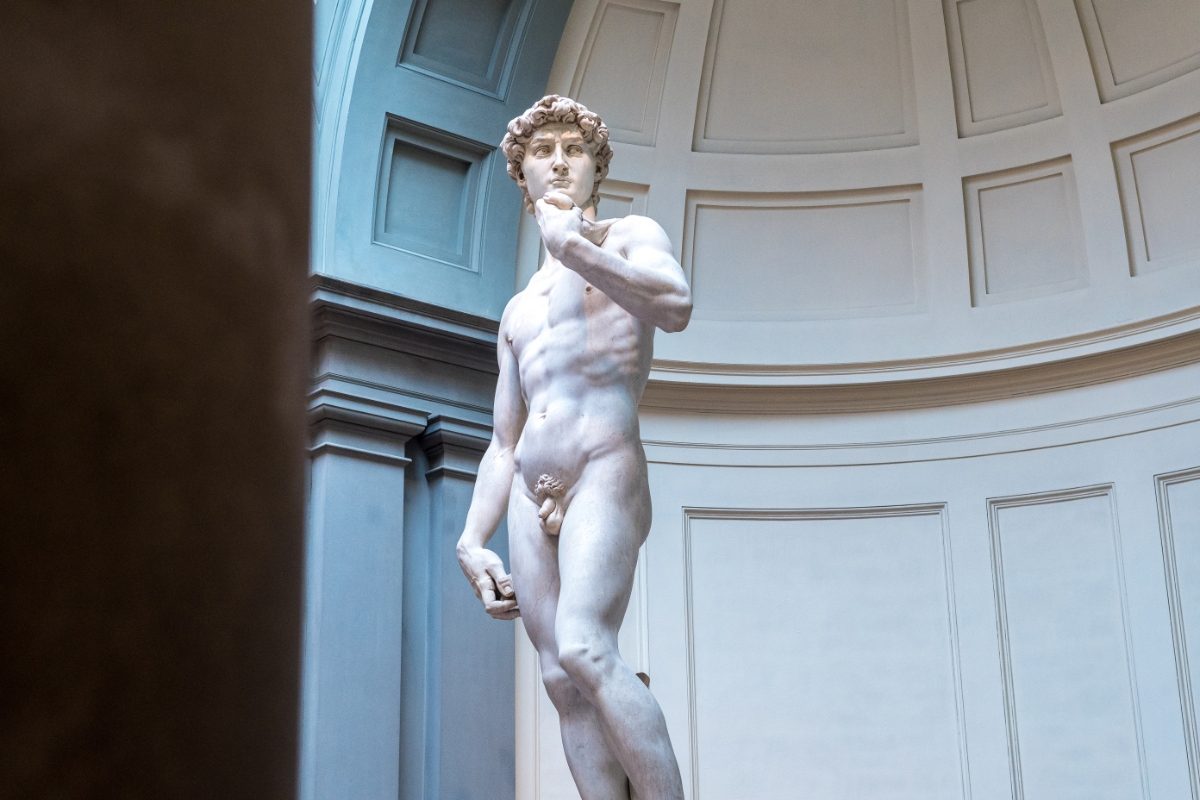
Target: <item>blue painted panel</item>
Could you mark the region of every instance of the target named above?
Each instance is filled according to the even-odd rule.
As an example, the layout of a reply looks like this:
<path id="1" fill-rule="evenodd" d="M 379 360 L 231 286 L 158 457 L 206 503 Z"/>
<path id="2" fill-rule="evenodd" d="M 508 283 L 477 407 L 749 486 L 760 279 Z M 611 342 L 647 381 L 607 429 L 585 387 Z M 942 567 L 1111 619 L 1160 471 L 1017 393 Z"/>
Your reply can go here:
<path id="1" fill-rule="evenodd" d="M 516 53 L 514 45 L 519 41 L 533 4 L 532 0 L 417 0 L 400 59 L 400 65 L 426 71 L 433 76 L 499 96 L 504 94 L 504 84 L 511 75 L 511 66 Z"/>
<path id="2" fill-rule="evenodd" d="M 475 241 L 482 225 L 477 212 L 480 177 L 489 149 L 430 130 L 405 120 L 393 119 L 389 124 L 382 153 L 375 213 L 374 243 L 393 247 L 415 257 L 428 259 L 477 272 L 479 267 L 474 257 L 478 249 Z"/>

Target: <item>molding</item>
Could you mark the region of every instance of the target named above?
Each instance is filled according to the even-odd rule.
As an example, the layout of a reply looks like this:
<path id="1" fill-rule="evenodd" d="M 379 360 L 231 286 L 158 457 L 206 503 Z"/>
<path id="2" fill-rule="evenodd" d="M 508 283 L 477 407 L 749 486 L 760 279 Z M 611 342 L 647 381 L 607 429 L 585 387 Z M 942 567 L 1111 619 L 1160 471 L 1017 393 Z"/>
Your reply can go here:
<path id="1" fill-rule="evenodd" d="M 498 371 L 495 352 L 499 322 L 490 319 L 430 304 L 377 288 L 364 286 L 325 275 L 314 275 L 311 280 L 312 291 L 310 301 L 313 318 L 313 339 L 316 344 L 328 337 L 336 337 L 424 357 L 492 374 Z"/>
<path id="2" fill-rule="evenodd" d="M 925 357 L 882 361 L 802 364 L 741 363 L 657 359 L 653 363 L 652 378 L 665 380 L 664 376 L 678 376 L 676 380 L 770 380 L 777 383 L 836 381 L 859 375 L 867 376 L 862 382 L 869 382 L 874 374 L 894 375 L 896 380 L 920 379 L 1023 367 L 1050 361 L 1061 362 L 1169 339 L 1191 333 L 1200 333 L 1200 306 L 1191 306 L 1180 310 L 1148 319 L 1080 334 L 1013 346 Z"/>
<path id="3" fill-rule="evenodd" d="M 1155 484 L 1159 525 L 1175 662 L 1188 762 L 1189 779 L 1192 798 L 1200 798 L 1200 743 L 1188 652 L 1186 630 L 1175 550 L 1175 539 L 1169 493 L 1171 485 L 1200 481 L 1200 466 L 1194 468 L 1156 475 Z"/>
<path id="4" fill-rule="evenodd" d="M 454 477 L 473 483 L 477 476 L 479 462 L 491 440 L 491 426 L 468 420 L 437 415 L 431 418 L 428 426 L 419 441 L 430 462 L 430 468 L 424 473 L 429 480 L 445 477 Z"/>
<path id="5" fill-rule="evenodd" d="M 1200 362 L 1200 330 L 1192 330 L 1163 339 L 1071 358 L 1008 366 L 999 363 L 987 371 L 925 376 L 911 373 L 884 377 L 882 369 L 862 371 L 877 373 L 864 380 L 846 380 L 852 372 L 828 375 L 842 382 L 781 383 L 776 381 L 755 384 L 721 381 L 722 374 L 692 375 L 702 380 L 666 380 L 662 364 L 656 364 L 642 400 L 642 407 L 702 413 L 807 414 L 903 410 L 1004 399 L 1107 383 Z M 740 376 L 799 378 L 802 373 L 743 372 Z M 1200 317 L 1200 309 L 1191 309 L 1191 320 Z"/>
<path id="6" fill-rule="evenodd" d="M 975 402 L 1055 391 L 1128 378 L 1200 362 L 1200 306 L 1174 314 L 1092 334 L 1023 347 L 908 361 L 815 365 L 727 364 L 656 360 L 642 402 L 642 407 L 696 412 L 776 414 L 893 410 Z M 312 277 L 313 342 L 337 338 L 423 357 L 493 375 L 497 372 L 495 352 L 498 322 L 484 317 L 447 309 L 377 288 L 360 285 L 325 275 Z M 490 413 L 490 409 L 471 407 L 472 411 Z"/>
<path id="7" fill-rule="evenodd" d="M 316 431 L 343 425 L 353 426 L 365 432 L 402 438 L 406 441 L 425 429 L 428 416 L 425 412 L 395 403 L 346 391 L 333 382 L 323 380 L 315 385 L 308 395 L 308 415 L 310 427 Z"/>
<path id="8" fill-rule="evenodd" d="M 467 415 L 472 415 L 482 421 L 490 420 L 492 413 L 491 405 L 485 406 L 444 396 L 380 383 L 333 372 L 323 372 L 314 379 L 314 385 L 323 385 L 338 388 L 349 395 L 378 399 L 387 404 L 393 404 L 399 407 L 421 409 L 421 413 L 436 413 L 425 410 L 437 407 L 451 407 Z"/>
<path id="9" fill-rule="evenodd" d="M 643 439 L 648 459 L 653 463 L 725 467 L 741 467 L 858 466 L 955 460 L 1072 446 L 1194 424 L 1200 419 L 1200 396 L 1183 400 L 1082 419 L 1009 429 L 891 440 L 751 443 Z"/>
<path id="10" fill-rule="evenodd" d="M 392 466 L 404 468 L 411 463 L 411 459 L 402 456 L 329 442 L 324 442 L 309 448 L 308 452 L 312 458 L 327 454 L 344 456 L 383 463 Z"/>

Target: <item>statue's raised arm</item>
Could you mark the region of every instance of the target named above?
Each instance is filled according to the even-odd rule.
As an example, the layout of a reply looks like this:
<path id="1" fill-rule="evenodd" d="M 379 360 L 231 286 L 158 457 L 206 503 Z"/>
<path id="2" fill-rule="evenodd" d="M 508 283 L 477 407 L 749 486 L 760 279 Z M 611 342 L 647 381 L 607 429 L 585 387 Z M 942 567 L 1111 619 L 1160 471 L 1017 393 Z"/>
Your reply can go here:
<path id="1" fill-rule="evenodd" d="M 547 251 L 564 266 L 577 273 L 634 316 L 668 332 L 682 331 L 689 321 L 691 310 L 691 294 L 681 267 L 674 257 L 668 237 L 659 225 L 649 218 L 633 215 L 599 224 L 594 222 L 595 206 L 581 209 L 562 191 L 552 190 L 535 203 L 535 213 Z"/>

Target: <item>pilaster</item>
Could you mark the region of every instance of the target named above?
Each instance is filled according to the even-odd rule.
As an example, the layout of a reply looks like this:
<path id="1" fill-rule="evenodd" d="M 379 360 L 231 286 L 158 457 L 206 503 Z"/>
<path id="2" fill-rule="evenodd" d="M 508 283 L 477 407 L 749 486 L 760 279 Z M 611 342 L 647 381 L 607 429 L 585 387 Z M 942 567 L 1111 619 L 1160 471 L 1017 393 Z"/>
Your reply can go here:
<path id="1" fill-rule="evenodd" d="M 426 628 L 426 704 L 424 718 L 426 781 L 424 797 L 488 797 L 512 800 L 514 789 L 514 655 L 512 626 L 488 618 L 461 573 L 455 550 L 471 499 L 480 461 L 491 438 L 490 426 L 446 415 L 434 416 L 419 441 L 425 457 L 425 478 L 429 491 L 427 551 L 428 590 L 424 592 Z M 507 536 L 503 526 L 489 544 L 508 563 Z M 468 760 L 457 756 L 469 752 Z M 412 603 L 421 602 L 409 594 Z"/>
<path id="2" fill-rule="evenodd" d="M 395 760 L 400 748 L 399 706 L 401 697 L 405 472 L 411 460 L 404 454 L 407 442 L 424 428 L 425 413 L 353 391 L 336 380 L 322 380 L 310 392 L 309 416 L 312 435 L 307 563 L 302 733 L 301 797 L 310 800 L 339 797 L 395 798 L 399 790 Z"/>

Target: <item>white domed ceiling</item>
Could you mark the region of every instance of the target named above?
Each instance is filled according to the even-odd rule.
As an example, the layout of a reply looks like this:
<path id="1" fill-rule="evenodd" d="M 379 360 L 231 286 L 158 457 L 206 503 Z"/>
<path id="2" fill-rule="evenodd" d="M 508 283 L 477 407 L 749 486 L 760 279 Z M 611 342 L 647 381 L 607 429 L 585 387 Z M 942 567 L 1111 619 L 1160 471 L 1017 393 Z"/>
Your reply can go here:
<path id="1" fill-rule="evenodd" d="M 577 0 L 560 46 L 548 89 L 576 96 L 608 120 L 616 152 L 600 216 L 637 212 L 654 217 L 670 234 L 695 291 L 694 322 L 685 334 L 658 337 L 656 375 L 660 381 L 789 384 L 954 374 L 1064 359 L 1193 332 L 1200 323 L 1200 0 L 908 0 Z M 523 270 L 533 269 L 531 232 L 526 229 Z"/>

